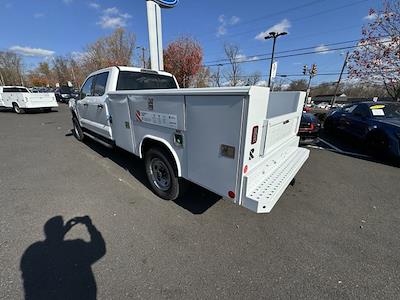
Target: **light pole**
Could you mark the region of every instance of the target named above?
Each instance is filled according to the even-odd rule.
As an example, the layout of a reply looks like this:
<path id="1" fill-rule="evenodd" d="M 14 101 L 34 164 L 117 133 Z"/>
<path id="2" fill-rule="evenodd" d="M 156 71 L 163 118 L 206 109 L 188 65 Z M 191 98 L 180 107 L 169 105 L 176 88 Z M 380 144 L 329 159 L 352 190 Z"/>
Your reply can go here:
<path id="1" fill-rule="evenodd" d="M 224 64 L 219 64 L 217 65 L 218 67 L 216 77 L 216 83 L 219 88 L 220 86 L 220 69 L 223 65 Z"/>
<path id="2" fill-rule="evenodd" d="M 136 47 L 136 49 L 141 49 L 142 51 L 142 55 L 141 59 L 142 59 L 143 68 L 146 69 L 146 65 L 145 54 L 146 49 L 143 47 Z"/>
<path id="3" fill-rule="evenodd" d="M 274 56 L 276 40 L 279 36 L 282 36 L 287 34 L 287 32 L 280 32 L 282 33 L 274 32 L 270 32 L 268 36 L 265 37 L 265 40 L 273 38 L 272 58 L 271 59 L 270 70 L 268 83 L 268 87 L 272 86 L 271 85 L 271 79 L 272 71 L 274 60 Z"/>

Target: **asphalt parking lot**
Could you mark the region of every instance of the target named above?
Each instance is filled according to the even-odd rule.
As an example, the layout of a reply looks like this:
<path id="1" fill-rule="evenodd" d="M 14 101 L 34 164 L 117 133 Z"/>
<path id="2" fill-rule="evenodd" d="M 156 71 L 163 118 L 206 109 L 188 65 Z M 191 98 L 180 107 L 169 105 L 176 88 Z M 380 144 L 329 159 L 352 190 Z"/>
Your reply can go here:
<path id="1" fill-rule="evenodd" d="M 93 142 L 79 143 L 70 133 L 71 123 L 67 106 L 61 105 L 56 113 L 16 115 L 10 112 L 0 111 L 0 299 L 22 299 L 25 292 L 20 268 L 27 274 L 45 274 L 50 278 L 42 256 L 51 257 L 63 275 L 63 282 L 48 281 L 46 295 L 53 295 L 67 291 L 71 281 L 76 280 L 76 267 L 80 270 L 79 280 L 87 280 L 88 291 L 74 291 L 83 298 L 114 299 L 192 299 L 217 298 L 230 299 L 291 298 L 298 299 L 353 298 L 398 299 L 400 294 L 400 169 L 387 164 L 322 149 L 311 148 L 310 158 L 297 176 L 295 187 L 289 187 L 270 214 L 258 215 L 220 199 L 215 195 L 193 185 L 185 198 L 177 202 L 166 202 L 153 195 L 146 185 L 143 167 L 139 160 L 127 153 L 106 148 Z M 68 243 L 63 246 L 46 247 L 44 254 L 31 255 L 34 243 L 44 240 L 43 228 L 46 223 L 54 230 L 56 225 L 48 220 L 60 215 L 66 221 L 74 217 L 86 215 L 90 217 L 95 227 L 78 224 L 67 233 L 66 240 L 82 239 L 89 242 L 89 232 L 95 241 L 91 248 L 79 253 L 81 243 Z M 26 283 L 26 289 L 35 288 Z"/>

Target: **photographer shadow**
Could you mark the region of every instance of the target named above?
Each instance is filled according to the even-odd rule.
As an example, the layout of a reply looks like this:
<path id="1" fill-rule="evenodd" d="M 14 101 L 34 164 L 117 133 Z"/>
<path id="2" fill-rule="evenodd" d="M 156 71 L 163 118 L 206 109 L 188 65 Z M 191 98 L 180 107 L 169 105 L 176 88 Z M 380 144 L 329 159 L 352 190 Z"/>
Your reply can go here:
<path id="1" fill-rule="evenodd" d="M 105 255 L 106 251 L 106 244 L 101 234 L 92 223 L 88 216 L 83 217 L 79 217 L 72 219 L 65 224 L 61 216 L 57 216 L 48 220 L 44 226 L 45 240 L 34 243 L 27 248 L 22 256 L 20 265 L 25 293 L 25 299 L 96 299 L 97 295 L 97 288 L 95 278 L 91 266 Z M 66 234 L 75 224 L 81 224 L 85 225 L 90 236 L 90 241 L 87 242 L 81 239 L 71 240 L 63 240 Z"/>

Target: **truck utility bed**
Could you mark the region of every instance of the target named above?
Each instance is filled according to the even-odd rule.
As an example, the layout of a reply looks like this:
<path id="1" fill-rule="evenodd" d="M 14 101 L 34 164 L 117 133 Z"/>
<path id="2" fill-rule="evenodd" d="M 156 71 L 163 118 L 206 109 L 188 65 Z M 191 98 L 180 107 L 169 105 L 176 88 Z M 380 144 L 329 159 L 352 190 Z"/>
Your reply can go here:
<path id="1" fill-rule="evenodd" d="M 297 134 L 300 122 L 305 96 L 303 92 L 270 92 L 268 88 L 258 87 L 240 87 L 238 88 L 221 88 L 124 91 L 110 92 L 106 100 L 111 122 L 111 136 L 117 146 L 142 157 L 142 142 L 149 138 L 154 139 L 168 145 L 176 161 L 179 176 L 206 188 L 251 210 L 260 213 L 270 212 L 273 207 L 308 157 L 310 151 L 298 147 L 299 141 Z M 181 135 L 182 141 L 176 139 Z"/>

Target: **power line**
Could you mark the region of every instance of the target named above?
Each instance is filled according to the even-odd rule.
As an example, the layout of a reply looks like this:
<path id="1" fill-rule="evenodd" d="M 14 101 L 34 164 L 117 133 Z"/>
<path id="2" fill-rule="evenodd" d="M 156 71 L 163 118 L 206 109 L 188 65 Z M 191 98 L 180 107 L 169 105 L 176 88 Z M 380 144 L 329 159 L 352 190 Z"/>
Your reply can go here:
<path id="1" fill-rule="evenodd" d="M 276 52 L 278 54 L 288 53 L 292 52 L 301 51 L 305 50 L 314 49 L 319 46 L 321 46 L 321 42 L 319 45 L 317 45 L 306 47 L 288 50 Z M 342 44 L 346 44 L 351 43 L 358 42 L 361 40 L 357 39 L 356 40 L 352 40 L 340 42 L 330 43 L 327 44 L 323 43 L 324 46 L 333 46 Z M 261 54 L 256 54 L 248 56 L 246 57 L 250 57 L 252 58 L 262 56 L 267 56 L 272 54 L 270 53 L 265 53 Z M 220 62 L 227 61 L 230 59 L 218 59 L 220 60 L 209 61 L 205 63 L 207 64 Z"/>
<path id="2" fill-rule="evenodd" d="M 368 46 L 371 43 L 365 43 L 367 44 L 342 47 L 334 48 L 323 50 L 319 50 L 300 53 L 291 54 L 278 56 L 275 58 L 284 58 L 300 56 L 314 54 L 326 53 L 339 50 L 344 50 L 351 49 Z M 272 59 L 270 58 L 272 57 L 262 58 L 257 58 L 255 59 L 252 55 L 253 58 L 246 60 L 240 60 L 235 63 L 239 63 L 238 64 L 251 62 L 264 61 Z M 206 67 L 209 67 L 221 65 L 228 65 L 231 63 L 227 62 L 225 63 L 203 65 Z M 383 41 L 378 43 L 373 43 L 376 44 L 380 44 L 387 43 L 387 41 Z"/>

